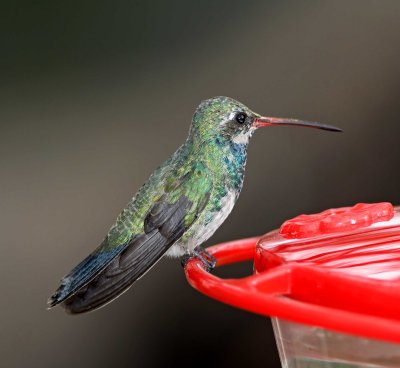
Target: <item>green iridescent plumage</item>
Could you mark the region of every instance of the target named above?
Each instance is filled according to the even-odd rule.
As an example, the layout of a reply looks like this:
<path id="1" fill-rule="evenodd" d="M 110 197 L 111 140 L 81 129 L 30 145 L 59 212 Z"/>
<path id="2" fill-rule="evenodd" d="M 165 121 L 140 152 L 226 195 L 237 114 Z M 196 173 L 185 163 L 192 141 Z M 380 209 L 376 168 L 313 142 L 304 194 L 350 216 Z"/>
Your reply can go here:
<path id="1" fill-rule="evenodd" d="M 245 106 L 229 98 L 221 97 L 206 101 L 199 107 L 194 116 L 189 136 L 185 144 L 178 149 L 169 160 L 157 169 L 119 216 L 116 223 L 111 229 L 108 235 L 108 247 L 116 247 L 125 242 L 133 235 L 143 231 L 143 218 L 150 208 L 164 193 L 168 193 L 169 200 L 173 203 L 179 199 L 180 195 L 184 194 L 194 203 L 200 201 L 203 196 L 211 190 L 213 181 L 223 183 L 217 186 L 212 193 L 212 198 L 206 209 L 212 212 L 221 209 L 221 198 L 226 195 L 226 185 L 232 180 L 233 186 L 240 191 L 243 178 L 246 151 L 234 152 L 231 147 L 232 142 L 228 133 L 221 131 L 219 125 L 234 111 L 245 111 L 252 113 Z M 187 223 L 195 216 L 194 207 L 187 215 Z"/>
<path id="2" fill-rule="evenodd" d="M 249 139 L 256 128 L 261 124 L 270 125 L 269 118 L 262 118 L 237 101 L 226 97 L 218 97 L 202 102 L 195 112 L 187 140 L 166 162 L 155 171 L 122 212 L 100 246 L 61 280 L 61 285 L 49 301 L 50 307 L 62 302 L 66 309 L 73 313 L 79 313 L 94 309 L 105 304 L 120 294 L 149 269 L 166 252 L 173 256 L 179 256 L 191 253 L 214 233 L 230 213 L 242 188 Z M 291 119 L 289 124 L 316 126 L 311 123 L 300 123 Z"/>

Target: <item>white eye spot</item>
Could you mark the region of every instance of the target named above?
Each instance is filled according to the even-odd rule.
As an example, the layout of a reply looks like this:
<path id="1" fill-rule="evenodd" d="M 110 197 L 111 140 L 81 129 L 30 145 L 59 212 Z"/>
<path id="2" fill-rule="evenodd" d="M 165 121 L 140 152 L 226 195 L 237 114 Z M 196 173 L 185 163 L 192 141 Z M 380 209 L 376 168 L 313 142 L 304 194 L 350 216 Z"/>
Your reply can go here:
<path id="1" fill-rule="evenodd" d="M 237 112 L 234 112 L 230 113 L 228 120 L 229 118 L 229 121 L 234 121 L 236 116 Z"/>

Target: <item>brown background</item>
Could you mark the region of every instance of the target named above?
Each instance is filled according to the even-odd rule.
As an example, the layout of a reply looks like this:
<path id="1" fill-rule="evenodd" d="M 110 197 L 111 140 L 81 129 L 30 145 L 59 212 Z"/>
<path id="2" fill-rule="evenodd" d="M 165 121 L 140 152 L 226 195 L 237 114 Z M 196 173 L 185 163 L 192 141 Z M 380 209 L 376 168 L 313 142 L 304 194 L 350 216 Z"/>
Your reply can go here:
<path id="1" fill-rule="evenodd" d="M 394 1 L 200 1 L 137 2 L 117 0 L 112 2 L 25 2 L 2 5 L 0 29 L 1 54 L 0 117 L 1 288 L 0 365 L 6 367 L 211 367 L 280 366 L 268 320 L 215 302 L 193 291 L 186 282 L 178 260 L 163 260 L 126 294 L 102 310 L 78 317 L 69 317 L 60 309 L 45 311 L 45 303 L 61 276 L 97 246 L 124 205 L 153 170 L 185 140 L 193 110 L 201 100 L 217 95 L 233 96 L 261 114 L 309 119 L 343 127 L 343 135 L 297 128 L 269 128 L 256 133 L 250 146 L 245 186 L 234 212 L 207 244 L 260 234 L 279 226 L 283 220 L 303 212 L 308 213 L 342 205 L 387 200 L 399 204 L 400 188 L 398 135 L 400 131 L 400 1 Z M 242 275 L 251 272 L 249 264 L 218 272 L 225 275 Z"/>

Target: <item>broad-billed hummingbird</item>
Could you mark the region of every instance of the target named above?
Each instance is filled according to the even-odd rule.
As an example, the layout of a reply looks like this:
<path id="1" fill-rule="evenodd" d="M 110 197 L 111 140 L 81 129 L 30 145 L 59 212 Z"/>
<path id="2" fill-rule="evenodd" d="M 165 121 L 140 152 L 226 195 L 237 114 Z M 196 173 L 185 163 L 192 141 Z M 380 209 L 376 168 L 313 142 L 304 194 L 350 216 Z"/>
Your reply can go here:
<path id="1" fill-rule="evenodd" d="M 58 289 L 48 302 L 49 308 L 61 303 L 71 313 L 82 313 L 98 308 L 111 301 L 128 288 L 158 261 L 165 254 L 175 257 L 182 256 L 186 259 L 192 255 L 198 256 L 209 270 L 215 265 L 215 259 L 200 246 L 219 228 L 231 211 L 242 189 L 249 139 L 257 128 L 275 125 L 290 125 L 310 127 L 333 131 L 341 131 L 337 127 L 292 119 L 273 118 L 260 116 L 239 102 L 227 97 L 216 97 L 202 102 L 195 111 L 187 140 L 176 152 L 155 171 L 123 210 L 99 247 L 62 279 Z"/>

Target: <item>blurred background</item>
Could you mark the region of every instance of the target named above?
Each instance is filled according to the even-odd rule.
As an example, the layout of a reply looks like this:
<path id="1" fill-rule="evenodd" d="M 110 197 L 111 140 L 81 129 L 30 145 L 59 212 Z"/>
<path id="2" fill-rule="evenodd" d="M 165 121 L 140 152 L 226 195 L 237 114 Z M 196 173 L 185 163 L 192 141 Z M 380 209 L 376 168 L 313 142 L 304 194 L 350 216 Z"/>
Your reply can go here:
<path id="1" fill-rule="evenodd" d="M 118 214 L 142 183 L 186 138 L 192 114 L 201 100 L 221 94 L 236 98 L 261 114 L 313 120 L 342 127 L 345 133 L 335 134 L 308 129 L 279 127 L 257 131 L 250 144 L 245 186 L 233 213 L 207 244 L 266 233 L 292 216 L 360 202 L 389 201 L 400 204 L 399 138 L 400 128 L 400 1 L 345 1 L 231 1 L 117 1 L 109 2 L 90 1 L 48 2 L 9 2 L 1 5 L 0 40 L 0 153 L 1 295 L 0 358 L 2 367 L 248 367 L 256 365 L 279 367 L 279 359 L 268 319 L 220 304 L 194 291 L 187 283 L 178 260 L 164 259 L 117 301 L 94 313 L 72 317 L 59 308 L 46 312 L 46 301 L 58 285 L 58 280 L 99 244 Z M 216 271 L 219 275 L 234 277 L 251 273 L 250 263 Z"/>

